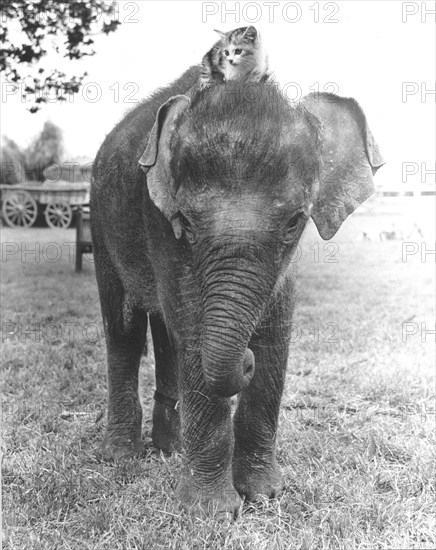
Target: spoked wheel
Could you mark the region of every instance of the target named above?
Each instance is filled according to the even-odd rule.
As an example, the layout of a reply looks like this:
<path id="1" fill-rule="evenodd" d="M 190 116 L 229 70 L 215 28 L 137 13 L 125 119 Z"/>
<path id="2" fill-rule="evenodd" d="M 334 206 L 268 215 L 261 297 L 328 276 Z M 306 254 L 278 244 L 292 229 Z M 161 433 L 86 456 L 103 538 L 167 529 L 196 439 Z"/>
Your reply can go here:
<path id="1" fill-rule="evenodd" d="M 72 209 L 68 203 L 54 202 L 48 204 L 45 210 L 45 218 L 48 226 L 52 228 L 67 228 L 70 226 L 72 218 Z"/>
<path id="2" fill-rule="evenodd" d="M 37 204 L 33 197 L 27 192 L 23 190 L 18 190 L 16 191 L 7 191 L 3 201 L 2 211 L 4 219 L 7 225 L 11 227 L 28 227 L 32 226 L 36 219 L 37 215 Z"/>

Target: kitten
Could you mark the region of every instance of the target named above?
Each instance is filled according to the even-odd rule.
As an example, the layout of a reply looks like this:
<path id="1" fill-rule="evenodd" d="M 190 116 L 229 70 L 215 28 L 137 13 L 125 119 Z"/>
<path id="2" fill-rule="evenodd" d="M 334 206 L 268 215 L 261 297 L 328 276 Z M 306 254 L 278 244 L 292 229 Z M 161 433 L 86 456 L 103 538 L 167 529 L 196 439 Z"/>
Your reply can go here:
<path id="1" fill-rule="evenodd" d="M 259 34 L 255 27 L 251 26 L 236 29 L 232 31 L 225 33 L 215 30 L 221 38 L 203 58 L 200 82 L 203 86 L 215 80 L 220 81 L 237 80 L 246 76 L 251 80 L 260 80 L 268 78 L 268 59 L 266 54 Z"/>

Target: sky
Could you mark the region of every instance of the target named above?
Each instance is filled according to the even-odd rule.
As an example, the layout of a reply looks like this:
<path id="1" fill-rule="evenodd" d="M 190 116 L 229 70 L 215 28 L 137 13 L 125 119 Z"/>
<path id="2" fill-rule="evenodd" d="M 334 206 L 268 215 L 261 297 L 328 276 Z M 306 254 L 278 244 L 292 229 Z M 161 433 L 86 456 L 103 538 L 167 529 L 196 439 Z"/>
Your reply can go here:
<path id="1" fill-rule="evenodd" d="M 53 66 L 71 74 L 88 73 L 83 91 L 69 101 L 46 105 L 36 114 L 31 114 L 18 93 L 7 94 L 4 81 L 2 85 L 0 132 L 25 147 L 41 129 L 45 121 L 49 119 L 62 128 L 68 157 L 83 156 L 93 158 L 107 133 L 135 103 L 176 78 L 188 67 L 199 62 L 217 39 L 215 28 L 226 31 L 253 23 L 262 35 L 275 76 L 291 101 L 317 89 L 356 99 L 364 109 L 369 124 L 387 164 L 377 175 L 377 183 L 394 188 L 399 185 L 418 185 L 422 179 L 434 183 L 434 175 L 424 173 L 435 168 L 435 94 L 430 91 L 435 89 L 435 15 L 428 10 L 435 10 L 435 2 L 370 1 L 316 2 L 312 0 L 299 2 L 267 2 L 135 1 L 118 1 L 118 18 L 122 23 L 114 33 L 95 37 L 96 55 L 72 62 L 51 54 L 44 66 Z"/>

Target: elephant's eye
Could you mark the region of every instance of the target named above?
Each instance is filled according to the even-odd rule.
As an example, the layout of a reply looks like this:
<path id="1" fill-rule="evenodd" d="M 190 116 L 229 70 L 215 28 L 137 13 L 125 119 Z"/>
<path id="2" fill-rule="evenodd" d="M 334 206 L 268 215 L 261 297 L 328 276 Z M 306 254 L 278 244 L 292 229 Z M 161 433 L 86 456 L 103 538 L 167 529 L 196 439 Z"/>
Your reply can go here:
<path id="1" fill-rule="evenodd" d="M 289 220 L 285 237 L 285 242 L 289 242 L 292 241 L 298 228 L 300 224 L 300 220 L 302 219 L 302 214 L 303 213 L 299 212 L 296 214 Z"/>
<path id="2" fill-rule="evenodd" d="M 191 224 L 189 221 L 183 214 L 179 213 L 179 217 L 183 230 L 183 232 L 187 240 L 190 244 L 194 244 L 196 240 L 196 237 Z"/>
<path id="3" fill-rule="evenodd" d="M 238 48 L 236 49 L 235 50 L 235 54 L 238 55 L 242 53 L 242 49 Z"/>
<path id="4" fill-rule="evenodd" d="M 292 229 L 297 227 L 299 223 L 299 221 L 301 217 L 301 213 L 299 213 L 294 216 L 293 216 L 289 222 L 288 227 L 288 229 Z"/>

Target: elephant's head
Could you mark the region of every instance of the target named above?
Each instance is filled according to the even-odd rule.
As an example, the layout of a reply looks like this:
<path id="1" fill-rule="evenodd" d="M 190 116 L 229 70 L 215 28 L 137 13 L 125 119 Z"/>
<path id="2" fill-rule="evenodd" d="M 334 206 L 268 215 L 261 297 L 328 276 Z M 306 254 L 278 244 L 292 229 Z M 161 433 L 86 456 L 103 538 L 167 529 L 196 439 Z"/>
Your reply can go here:
<path id="1" fill-rule="evenodd" d="M 202 339 L 202 357 L 205 379 L 209 388 L 218 395 L 229 396 L 241 391 L 251 380 L 254 370 L 254 356 L 247 346 L 266 305 L 278 288 L 308 219 L 312 217 L 322 237 L 330 240 L 348 215 L 374 192 L 372 175 L 383 162 L 360 107 L 355 101 L 325 94 L 309 95 L 297 106 L 291 107 L 274 85 L 251 83 L 248 95 L 246 83 L 230 82 L 197 91 L 191 97 L 175 96 L 160 107 L 145 151 L 139 162 L 146 173 L 150 197 L 173 227 L 175 237 L 183 242 L 192 255 L 192 264 L 200 286 L 203 306 L 204 328 Z"/>

